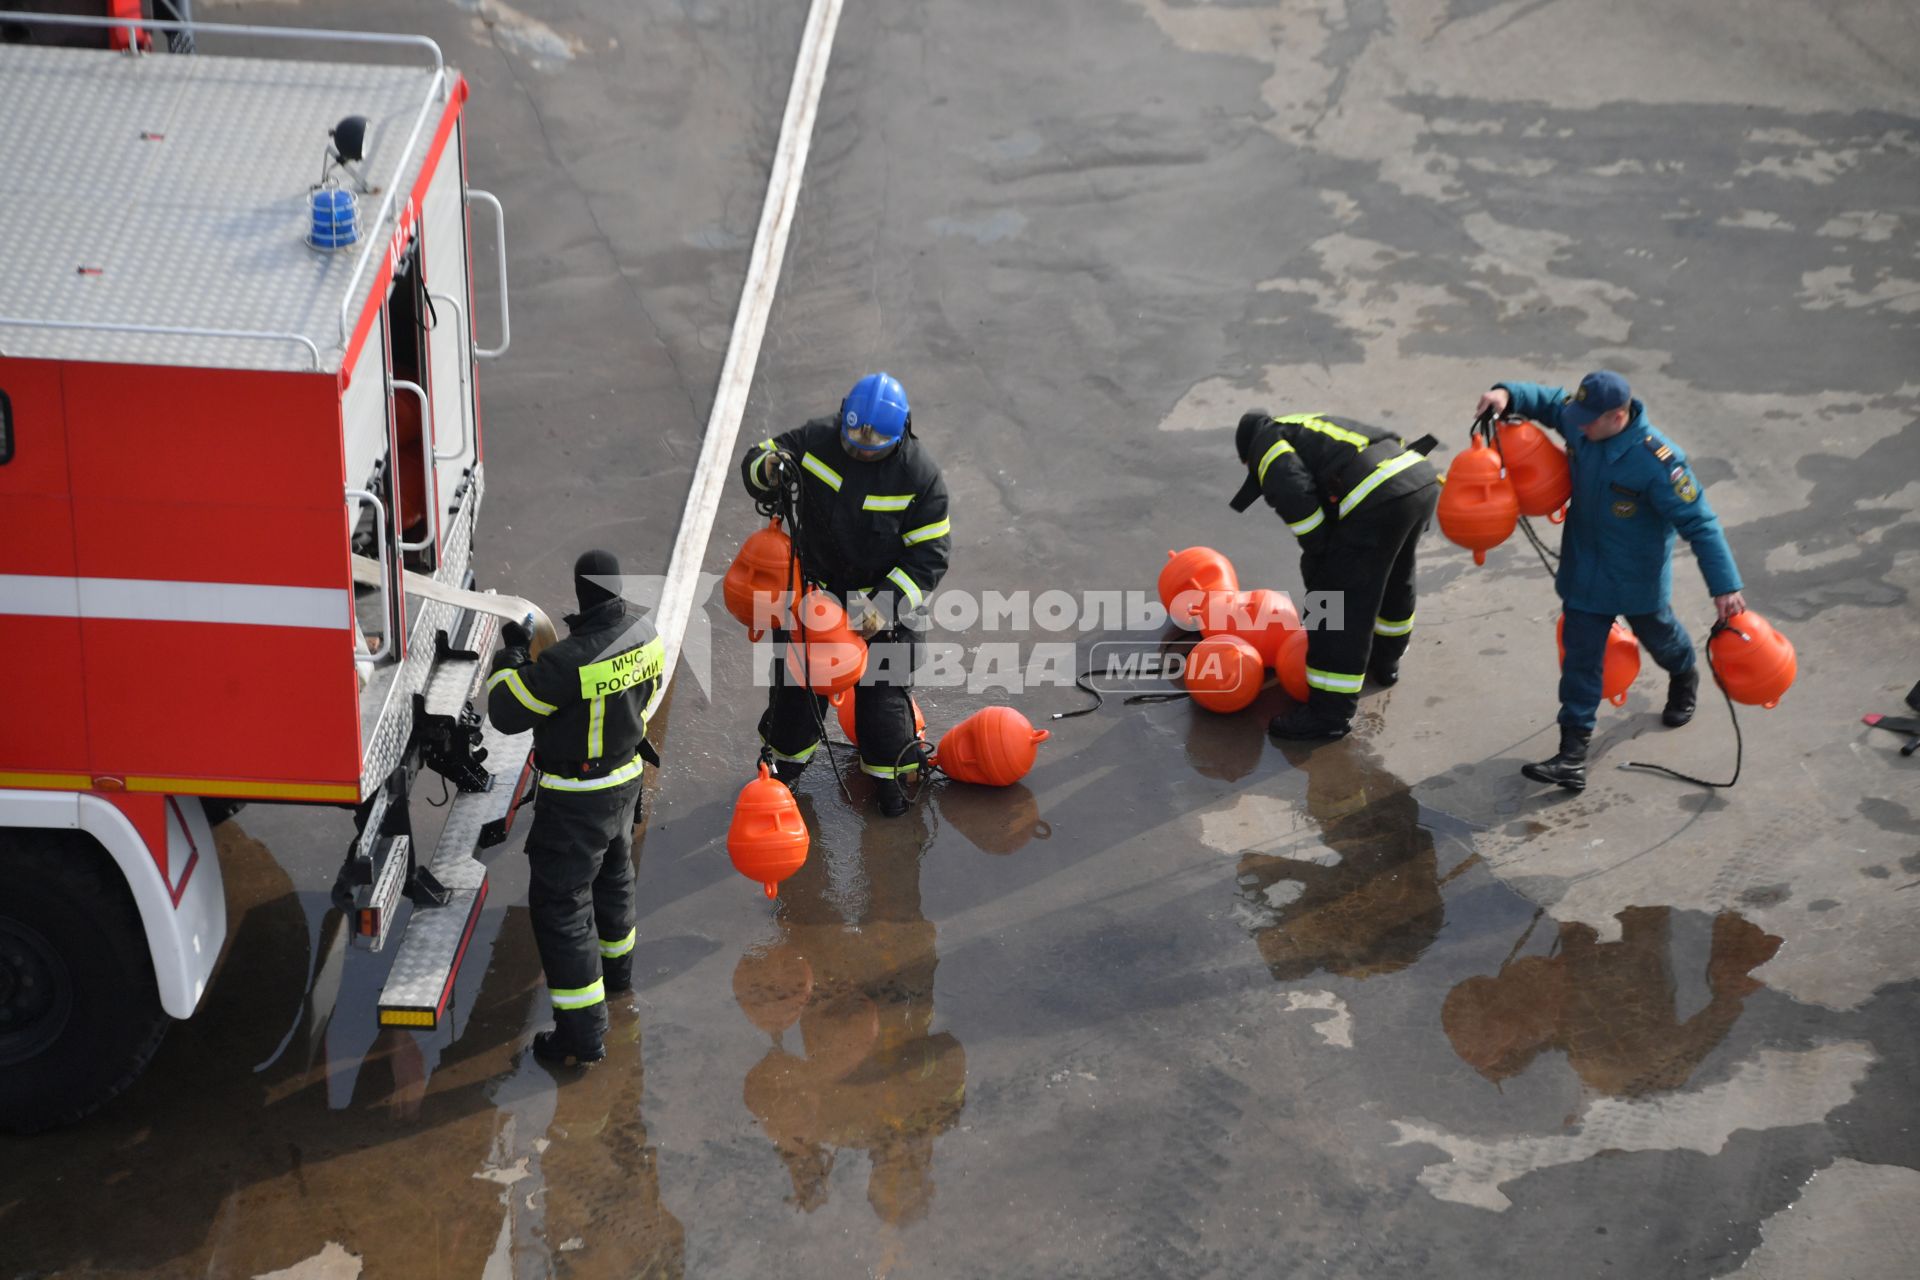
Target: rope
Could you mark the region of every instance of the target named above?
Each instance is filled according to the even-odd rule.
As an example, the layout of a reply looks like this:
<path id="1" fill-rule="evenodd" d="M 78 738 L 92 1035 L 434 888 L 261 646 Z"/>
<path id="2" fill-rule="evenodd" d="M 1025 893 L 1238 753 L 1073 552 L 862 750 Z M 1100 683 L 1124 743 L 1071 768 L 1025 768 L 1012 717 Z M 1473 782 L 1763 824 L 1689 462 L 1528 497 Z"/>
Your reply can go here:
<path id="1" fill-rule="evenodd" d="M 1730 788 L 1736 784 L 1740 775 L 1743 758 L 1743 742 L 1733 700 L 1730 693 L 1719 679 L 1714 663 L 1711 640 L 1722 631 L 1731 631 L 1745 639 L 1751 639 L 1724 621 L 1716 621 L 1709 634 L 1706 650 L 1708 667 L 1716 685 L 1720 687 L 1726 702 L 1736 741 L 1736 754 L 1733 777 L 1726 782 L 1714 782 L 1689 775 L 1659 764 L 1630 761 L 1621 767 L 1629 769 L 1642 769 L 1662 773 L 1683 781 L 1714 789 Z"/>

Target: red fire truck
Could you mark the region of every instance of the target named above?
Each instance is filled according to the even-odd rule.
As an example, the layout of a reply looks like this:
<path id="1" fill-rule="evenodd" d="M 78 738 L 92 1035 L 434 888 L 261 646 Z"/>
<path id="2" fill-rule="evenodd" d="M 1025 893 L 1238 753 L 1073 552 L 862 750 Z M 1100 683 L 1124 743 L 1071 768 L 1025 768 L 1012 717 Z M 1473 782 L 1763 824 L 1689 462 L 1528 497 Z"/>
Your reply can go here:
<path id="1" fill-rule="evenodd" d="M 492 613 L 461 605 L 486 478 L 475 365 L 508 346 L 503 217 L 498 200 L 466 185 L 465 82 L 427 38 L 1 14 L 0 70 L 0 626 L 11 660 L 0 684 L 0 1128 L 26 1132 L 79 1118 L 125 1087 L 155 1052 L 168 1022 L 194 1013 L 226 938 L 223 886 L 210 827 L 242 802 L 351 806 L 357 822 L 334 892 L 365 949 L 398 946 L 378 1008 L 383 1025 L 429 1029 L 441 1023 L 488 887 L 476 849 L 503 838 L 528 777 L 529 741 L 496 736 L 473 707 L 496 626 Z M 433 851 L 414 848 L 407 795 L 423 766 L 460 790 Z M 494 245 L 498 311 L 475 315 L 474 226 Z M 287 56 L 215 56 L 208 46 L 239 39 Z M 313 60 L 346 49 L 364 61 Z"/>

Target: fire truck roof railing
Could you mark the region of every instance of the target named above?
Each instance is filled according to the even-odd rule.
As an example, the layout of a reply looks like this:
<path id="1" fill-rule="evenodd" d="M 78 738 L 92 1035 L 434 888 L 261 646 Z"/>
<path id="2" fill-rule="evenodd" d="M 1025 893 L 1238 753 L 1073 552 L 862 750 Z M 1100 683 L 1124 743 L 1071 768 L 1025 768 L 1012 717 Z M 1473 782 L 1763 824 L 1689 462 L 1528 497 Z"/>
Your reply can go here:
<path id="1" fill-rule="evenodd" d="M 217 24 L 84 18 L 0 11 L 0 21 L 151 30 L 415 49 L 431 55 L 431 67 L 196 55 L 143 56 L 33 45 L 0 45 L 0 243 L 6 247 L 6 270 L 0 273 L 0 355 L 230 368 L 338 370 L 366 299 L 371 267 L 386 251 L 404 202 L 420 178 L 432 123 L 442 116 L 455 81 L 436 43 L 423 36 Z M 360 239 L 349 249 L 324 253 L 305 244 L 308 190 L 320 175 L 331 125 L 356 113 L 369 119 L 365 162 L 356 168 L 374 193 L 361 196 Z"/>

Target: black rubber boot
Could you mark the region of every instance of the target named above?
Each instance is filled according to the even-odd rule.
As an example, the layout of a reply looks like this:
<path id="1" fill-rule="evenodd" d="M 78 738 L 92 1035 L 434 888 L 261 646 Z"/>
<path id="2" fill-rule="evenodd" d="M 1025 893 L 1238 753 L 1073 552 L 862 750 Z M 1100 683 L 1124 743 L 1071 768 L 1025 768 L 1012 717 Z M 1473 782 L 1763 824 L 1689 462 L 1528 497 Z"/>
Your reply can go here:
<path id="1" fill-rule="evenodd" d="M 632 990 L 632 953 L 623 956 L 602 958 L 602 965 L 604 989 L 610 995 L 627 993 Z"/>
<path id="2" fill-rule="evenodd" d="M 1662 723 L 1669 728 L 1682 727 L 1691 721 L 1696 709 L 1699 684 L 1698 665 L 1671 676 L 1666 703 L 1662 713 Z"/>
<path id="3" fill-rule="evenodd" d="M 907 812 L 909 805 L 903 790 L 898 781 L 893 779 L 875 779 L 875 801 L 882 817 L 895 818 L 902 816 Z"/>
<path id="4" fill-rule="evenodd" d="M 563 1009 L 555 1011 L 556 1027 L 551 1031 L 537 1033 L 532 1040 L 532 1049 L 536 1058 L 551 1065 L 571 1067 L 583 1066 L 600 1061 L 606 1056 L 604 1044 L 605 1006 L 596 1004 L 592 1009 Z"/>
<path id="5" fill-rule="evenodd" d="M 1274 717 L 1267 728 L 1269 736 L 1278 740 L 1326 740 L 1342 738 L 1350 732 L 1353 706 L 1356 700 L 1350 695 L 1329 694 L 1316 688 L 1312 693 L 1307 704 L 1289 710 Z"/>
<path id="6" fill-rule="evenodd" d="M 1579 730 L 1561 726 L 1559 753 L 1550 759 L 1539 763 L 1523 765 L 1521 772 L 1526 777 L 1537 782 L 1554 784 L 1575 792 L 1583 791 L 1586 784 L 1586 760 L 1591 735 L 1589 731 Z"/>
<path id="7" fill-rule="evenodd" d="M 1373 683 L 1381 687 L 1392 687 L 1397 684 L 1399 677 L 1399 666 L 1397 658 L 1383 659 L 1376 656 L 1369 661 L 1368 677 Z"/>
<path id="8" fill-rule="evenodd" d="M 795 786 L 807 767 L 807 762 L 777 761 L 773 762 L 771 772 L 773 777 L 787 786 L 791 791 Z"/>

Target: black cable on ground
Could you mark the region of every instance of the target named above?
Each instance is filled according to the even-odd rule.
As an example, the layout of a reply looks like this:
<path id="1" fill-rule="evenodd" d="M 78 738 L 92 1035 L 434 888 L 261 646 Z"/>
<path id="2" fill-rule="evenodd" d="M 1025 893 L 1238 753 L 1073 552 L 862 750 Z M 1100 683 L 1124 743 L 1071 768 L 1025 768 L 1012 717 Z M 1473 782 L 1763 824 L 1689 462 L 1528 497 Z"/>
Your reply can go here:
<path id="1" fill-rule="evenodd" d="M 1698 778 L 1658 764 L 1629 761 L 1621 767 L 1631 769 L 1642 769 L 1666 774 L 1683 781 L 1714 789 L 1730 788 L 1736 784 L 1740 775 L 1743 758 L 1743 743 L 1734 703 L 1730 693 L 1720 681 L 1714 665 L 1711 643 L 1714 636 L 1725 630 L 1735 630 L 1735 634 L 1742 634 L 1723 621 L 1717 621 L 1710 631 L 1706 648 L 1707 664 L 1716 686 L 1720 688 L 1726 701 L 1736 740 L 1736 760 L 1732 778 L 1723 783 Z"/>

